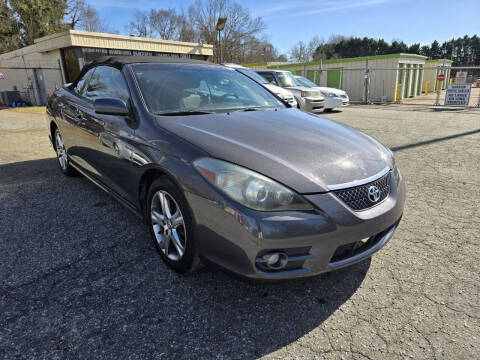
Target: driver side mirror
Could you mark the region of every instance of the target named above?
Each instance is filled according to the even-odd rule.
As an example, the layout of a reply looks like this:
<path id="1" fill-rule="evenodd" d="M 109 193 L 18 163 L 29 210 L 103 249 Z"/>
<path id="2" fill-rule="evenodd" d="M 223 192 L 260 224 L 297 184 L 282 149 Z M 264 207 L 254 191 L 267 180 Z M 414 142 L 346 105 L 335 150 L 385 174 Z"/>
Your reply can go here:
<path id="1" fill-rule="evenodd" d="M 110 98 L 107 97 L 103 98 L 99 98 L 95 99 L 93 105 L 95 113 L 100 114 L 110 115 L 125 116 L 129 115 L 129 111 L 127 105 L 123 100 L 116 98 Z"/>

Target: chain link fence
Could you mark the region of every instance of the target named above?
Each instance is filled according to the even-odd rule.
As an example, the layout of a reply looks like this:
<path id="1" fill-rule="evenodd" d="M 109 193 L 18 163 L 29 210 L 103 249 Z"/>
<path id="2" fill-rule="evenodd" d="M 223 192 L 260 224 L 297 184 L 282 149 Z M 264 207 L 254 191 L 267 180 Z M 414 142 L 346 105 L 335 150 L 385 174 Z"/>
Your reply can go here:
<path id="1" fill-rule="evenodd" d="M 321 70 L 293 68 L 289 69 L 284 67 L 283 70 L 291 70 L 294 75 L 306 77 L 320 86 L 336 88 L 346 91 L 350 98 L 351 102 L 380 104 L 393 103 L 414 105 L 445 106 L 445 99 L 448 89 L 454 85 L 463 84 L 462 88 L 469 88 L 469 101 L 459 106 L 472 108 L 480 106 L 480 66 L 457 66 L 453 67 L 425 66 L 420 67 L 408 66 L 403 66 L 388 68 L 369 68 L 365 66 L 356 68 L 329 68 Z"/>

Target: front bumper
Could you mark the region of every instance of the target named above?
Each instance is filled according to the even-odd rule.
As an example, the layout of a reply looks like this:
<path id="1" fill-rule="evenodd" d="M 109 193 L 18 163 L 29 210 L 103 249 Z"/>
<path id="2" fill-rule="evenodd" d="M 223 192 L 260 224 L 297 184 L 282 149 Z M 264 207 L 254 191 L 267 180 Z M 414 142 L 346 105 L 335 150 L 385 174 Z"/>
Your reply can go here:
<path id="1" fill-rule="evenodd" d="M 308 112 L 316 113 L 321 112 L 324 110 L 325 104 L 325 100 L 322 98 L 311 98 L 307 97 L 302 99 L 302 102 L 300 106 L 301 110 Z"/>
<path id="2" fill-rule="evenodd" d="M 329 97 L 325 97 L 325 109 L 331 109 L 335 108 L 342 107 L 342 98 L 334 96 L 327 96 Z"/>
<path id="3" fill-rule="evenodd" d="M 383 202 L 369 209 L 357 212 L 350 209 L 331 192 L 303 196 L 319 209 L 311 212 L 292 211 L 286 212 L 261 212 L 247 209 L 220 196 L 212 201 L 189 192 L 185 193 L 193 212 L 197 225 L 196 234 L 201 256 L 205 260 L 216 264 L 238 275 L 254 279 L 286 279 L 311 276 L 348 266 L 367 258 L 384 246 L 392 237 L 402 216 L 405 198 L 405 182 L 400 178 L 398 186 L 392 186 L 390 194 Z M 289 259 L 287 267 L 277 271 L 271 271 L 262 266 L 262 256 L 273 251 L 281 251 L 287 254 Z M 364 243 L 358 242 L 364 239 L 370 239 Z M 392 183 L 394 174 L 390 173 Z"/>

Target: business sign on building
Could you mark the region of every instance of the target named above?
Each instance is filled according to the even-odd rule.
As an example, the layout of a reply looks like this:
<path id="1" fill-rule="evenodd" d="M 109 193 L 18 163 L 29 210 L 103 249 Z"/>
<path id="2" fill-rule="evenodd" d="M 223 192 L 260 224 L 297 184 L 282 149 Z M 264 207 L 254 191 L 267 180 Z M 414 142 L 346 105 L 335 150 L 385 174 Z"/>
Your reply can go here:
<path id="1" fill-rule="evenodd" d="M 448 86 L 445 98 L 445 104 L 443 105 L 450 106 L 468 106 L 470 98 L 471 88 L 471 84 L 452 84 Z"/>
<path id="2" fill-rule="evenodd" d="M 5 74 L 2 72 L 0 72 L 0 79 L 5 79 Z"/>

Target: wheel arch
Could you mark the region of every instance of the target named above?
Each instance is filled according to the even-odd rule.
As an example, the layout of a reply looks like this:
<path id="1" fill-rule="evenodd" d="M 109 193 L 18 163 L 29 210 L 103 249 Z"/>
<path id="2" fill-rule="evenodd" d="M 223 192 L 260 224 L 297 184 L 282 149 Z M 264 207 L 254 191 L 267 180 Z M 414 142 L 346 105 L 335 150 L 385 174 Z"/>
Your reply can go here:
<path id="1" fill-rule="evenodd" d="M 178 182 L 176 178 L 167 170 L 159 166 L 153 166 L 146 169 L 141 176 L 139 181 L 138 194 L 138 201 L 140 208 L 142 214 L 144 215 L 144 211 L 147 199 L 148 190 L 150 186 L 157 178 L 162 177 L 166 177 L 170 180 L 182 191 L 182 186 Z"/>

